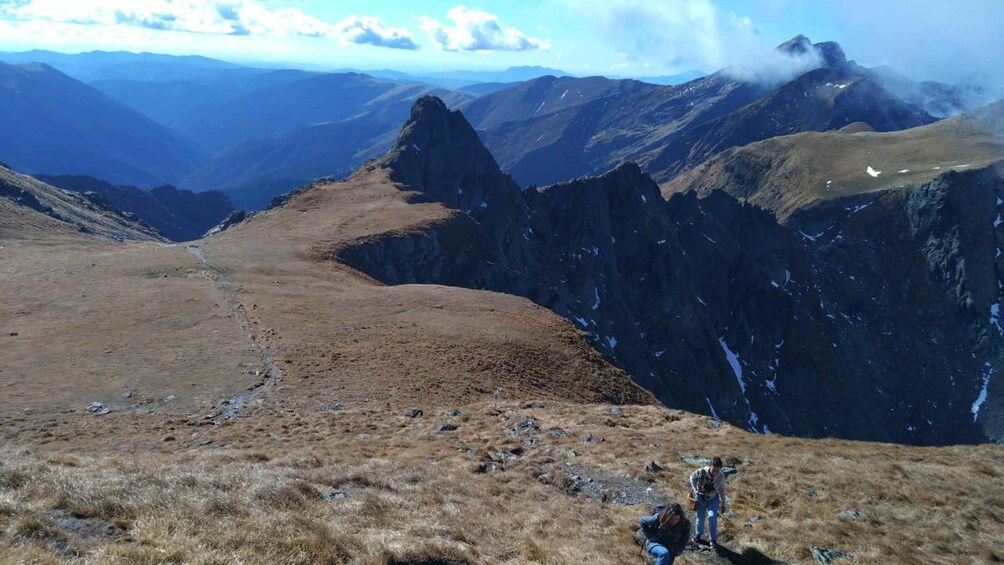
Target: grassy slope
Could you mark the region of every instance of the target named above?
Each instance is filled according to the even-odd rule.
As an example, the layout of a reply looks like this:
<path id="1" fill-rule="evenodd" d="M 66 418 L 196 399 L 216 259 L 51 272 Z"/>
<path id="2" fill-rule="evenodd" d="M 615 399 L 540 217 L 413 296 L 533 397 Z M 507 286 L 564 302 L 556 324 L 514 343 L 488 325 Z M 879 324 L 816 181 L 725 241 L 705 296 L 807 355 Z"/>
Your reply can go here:
<path id="1" fill-rule="evenodd" d="M 29 176 L 19 174 L 0 165 L 0 195 L 7 193 L 8 197 L 0 196 L 0 238 L 13 239 L 49 240 L 58 235 L 66 235 L 78 240 L 83 234 L 79 228 L 84 228 L 89 233 L 106 238 L 160 241 L 164 238 L 153 229 L 122 216 L 111 208 L 97 205 L 80 194 L 52 186 Z M 32 205 L 46 208 L 47 212 L 31 208 Z M 15 202 L 13 197 L 23 201 Z M 27 199 L 35 199 L 31 204 Z"/>
<path id="2" fill-rule="evenodd" d="M 22 243 L 1 265 L 5 290 L 0 307 L 0 388 L 0 563 L 80 561 L 94 563 L 415 563 L 432 558 L 455 563 L 641 563 L 630 532 L 647 505 L 625 506 L 586 500 L 573 493 L 569 474 L 588 472 L 636 478 L 635 485 L 677 498 L 693 465 L 678 460 L 689 453 L 719 454 L 741 465 L 730 490 L 737 516 L 724 522 L 722 540 L 737 553 L 806 563 L 810 544 L 854 553 L 856 563 L 955 563 L 1004 558 L 995 547 L 1004 533 L 1003 447 L 922 448 L 757 436 L 727 426 L 714 430 L 703 417 L 661 409 L 586 346 L 566 321 L 517 297 L 430 285 L 385 287 L 323 258 L 325 249 L 390 229 L 411 229 L 454 213 L 436 204 L 413 205 L 378 172 L 301 193 L 286 205 L 199 243 L 212 269 L 181 248 L 154 245 Z M 282 372 L 275 386 L 249 401 L 240 419 L 213 419 L 213 402 L 258 383 L 261 364 L 250 338 L 269 347 Z M 524 453 L 491 474 L 472 473 L 496 451 L 523 447 Z M 681 563 L 724 563 L 706 551 L 687 554 Z M 620 416 L 609 411 L 600 399 L 617 397 L 630 404 Z M 100 417 L 84 410 L 92 399 L 117 409 Z M 668 471 L 650 476 L 640 468 L 654 459 Z M 495 386 L 504 389 L 498 411 L 487 399 Z M 861 521 L 837 516 L 850 507 L 862 511 Z M 435 425 L 455 421 L 458 431 L 437 433 Z M 349 498 L 329 502 L 320 498 L 341 489 Z M 426 410 L 422 418 L 408 417 L 412 406 Z M 529 417 L 541 431 L 520 426 Z"/>
<path id="3" fill-rule="evenodd" d="M 449 419 L 446 406 L 426 407 L 426 417 L 413 419 L 404 411 L 350 404 L 341 412 L 291 411 L 266 418 L 248 417 L 217 428 L 180 429 L 174 433 L 188 444 L 212 442 L 194 450 L 170 441 L 148 451 L 102 455 L 4 449 L 0 472 L 0 561 L 60 562 L 75 552 L 93 563 L 277 563 L 392 563 L 437 558 L 453 563 L 642 563 L 631 536 L 636 519 L 649 508 L 591 501 L 570 491 L 568 475 L 585 471 L 634 477 L 641 487 L 678 498 L 693 467 L 680 459 L 693 453 L 718 453 L 741 469 L 728 485 L 735 517 L 722 520 L 721 540 L 731 551 L 752 559 L 764 556 L 785 562 L 810 563 L 809 546 L 831 547 L 853 554 L 855 563 L 977 563 L 1003 559 L 998 543 L 1004 530 L 1001 446 L 930 448 L 757 436 L 726 426 L 717 431 L 702 417 L 646 406 L 625 406 L 623 415 L 612 415 L 604 405 L 564 403 L 536 405 L 484 402 L 459 406 L 463 415 Z M 473 473 L 480 464 L 493 462 L 489 452 L 520 447 L 525 434 L 510 439 L 504 430 L 529 418 L 539 426 L 542 442 L 490 474 Z M 94 529 L 110 528 L 110 534 L 87 536 L 56 524 L 69 514 Z M 688 551 L 679 563 L 728 563 L 706 551 Z M 435 433 L 437 421 L 453 421 L 460 427 L 456 432 Z M 661 474 L 644 473 L 641 466 L 654 460 L 667 469 Z M 348 497 L 326 502 L 321 496 L 340 490 Z M 861 511 L 860 520 L 838 515 L 849 508 Z M 556 439 L 546 433 L 558 427 L 569 435 Z M 586 433 L 599 437 L 598 443 L 582 443 Z"/>
<path id="4" fill-rule="evenodd" d="M 923 183 L 950 169 L 978 168 L 1004 160 L 1000 117 L 1004 112 L 1004 101 L 973 115 L 958 116 L 926 126 L 890 133 L 858 132 L 804 133 L 774 138 L 729 150 L 684 173 L 662 186 L 664 196 L 695 189 L 703 194 L 719 188 L 773 212 L 783 219 L 802 207 L 824 199 Z M 866 172 L 869 167 L 882 173 L 875 177 Z"/>

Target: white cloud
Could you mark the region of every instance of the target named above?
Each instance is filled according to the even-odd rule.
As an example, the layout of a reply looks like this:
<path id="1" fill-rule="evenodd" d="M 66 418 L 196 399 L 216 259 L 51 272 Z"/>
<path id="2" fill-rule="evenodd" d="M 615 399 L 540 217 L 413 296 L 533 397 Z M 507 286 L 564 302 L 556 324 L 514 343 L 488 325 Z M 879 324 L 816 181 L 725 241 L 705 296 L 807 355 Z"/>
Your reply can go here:
<path id="1" fill-rule="evenodd" d="M 819 62 L 815 53 L 794 56 L 773 51 L 774 46 L 765 41 L 753 21 L 735 14 L 720 12 L 711 0 L 562 0 L 567 7 L 581 14 L 596 25 L 604 41 L 631 59 L 651 61 L 656 66 L 677 71 L 696 69 L 711 71 L 730 66 L 730 74 L 752 81 L 772 81 L 783 75 L 810 69 Z"/>
<path id="2" fill-rule="evenodd" d="M 60 0 L 17 0 L 13 2 L 0 2 L 0 19 L 28 22 L 42 21 L 110 27 L 133 27 L 162 31 L 217 35 L 245 36 L 249 35 L 279 37 L 296 36 L 333 38 L 344 44 L 365 44 L 402 49 L 414 49 L 418 47 L 407 30 L 388 27 L 379 18 L 351 16 L 335 24 L 328 23 L 304 12 L 298 8 L 282 8 L 270 9 L 258 0 L 75 0 L 71 3 Z"/>
<path id="3" fill-rule="evenodd" d="M 495 15 L 478 9 L 459 5 L 449 10 L 447 16 L 455 25 L 444 24 L 433 18 L 426 16 L 421 18 L 423 28 L 437 48 L 449 51 L 520 51 L 541 49 L 545 50 L 550 48 L 549 41 L 526 36 L 523 32 L 502 24 Z"/>
<path id="4" fill-rule="evenodd" d="M 405 29 L 387 27 L 381 19 L 370 17 L 350 16 L 334 26 L 343 44 L 367 44 L 392 48 L 413 50 L 418 48 L 411 34 Z"/>

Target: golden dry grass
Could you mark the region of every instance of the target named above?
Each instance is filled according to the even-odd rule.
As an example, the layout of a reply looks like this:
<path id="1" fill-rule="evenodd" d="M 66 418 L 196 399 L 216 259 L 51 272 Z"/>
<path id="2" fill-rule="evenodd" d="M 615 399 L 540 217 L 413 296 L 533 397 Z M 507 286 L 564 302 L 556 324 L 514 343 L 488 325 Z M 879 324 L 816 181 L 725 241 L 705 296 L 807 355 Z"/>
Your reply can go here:
<path id="1" fill-rule="evenodd" d="M 497 410 L 488 402 L 459 407 L 463 415 L 449 419 L 446 408 L 427 408 L 426 417 L 414 419 L 399 409 L 348 408 L 340 412 L 313 412 L 272 419 L 245 418 L 207 432 L 229 448 L 177 448 L 173 451 L 57 454 L 8 446 L 0 459 L 0 562 L 173 563 L 416 563 L 429 558 L 441 563 L 642 563 L 630 534 L 647 505 L 623 506 L 591 501 L 559 487 L 568 464 L 634 478 L 672 496 L 680 496 L 692 466 L 679 458 L 692 453 L 718 453 L 741 469 L 728 485 L 736 518 L 722 520 L 721 540 L 736 553 L 756 551 L 786 563 L 812 562 L 808 547 L 816 545 L 852 553 L 856 563 L 979 563 L 1001 558 L 1000 540 L 1004 538 L 1004 449 L 998 445 L 932 448 L 752 435 L 726 425 L 717 431 L 706 418 L 649 406 L 627 406 L 619 417 L 600 405 L 555 403 L 535 406 L 504 404 Z M 541 443 L 493 473 L 472 472 L 493 451 L 521 447 L 525 433 L 513 439 L 504 432 L 528 418 L 539 426 Z M 53 516 L 71 516 L 94 527 L 114 526 L 115 535 L 81 535 L 58 525 Z M 680 563 L 718 563 L 706 552 L 685 554 Z M 653 459 L 667 469 L 662 474 L 645 474 L 642 466 Z M 458 431 L 439 433 L 433 428 L 440 420 L 458 423 Z M 861 511 L 861 520 L 838 515 L 849 508 Z M 328 501 L 322 495 L 343 490 L 345 499 Z M 546 432 L 560 427 L 568 436 L 555 439 Z M 582 443 L 586 433 L 599 437 L 597 444 Z"/>
<path id="2" fill-rule="evenodd" d="M 807 562 L 812 544 L 854 553 L 856 563 L 969 563 L 1000 559 L 1003 448 L 997 446 L 922 448 L 757 436 L 726 426 L 714 430 L 705 418 L 652 406 L 652 399 L 585 345 L 568 322 L 518 297 L 437 286 L 384 287 L 339 264 L 315 261 L 317 246 L 335 246 L 370 234 L 435 221 L 448 212 L 438 205 L 409 205 L 398 189 L 376 174 L 322 187 L 201 244 L 213 269 L 176 247 L 6 240 L 0 319 L 0 563 L 583 563 L 641 563 L 631 532 L 647 505 L 609 505 L 610 489 L 600 486 L 595 501 L 578 496 L 568 475 L 578 469 L 627 480 L 638 487 L 681 497 L 692 465 L 679 462 L 688 453 L 718 454 L 742 465 L 730 488 L 737 516 L 724 522 L 721 540 L 738 553 L 758 552 L 783 562 Z M 249 402 L 237 420 L 205 419 L 213 404 L 258 382 L 257 343 L 268 345 L 283 371 L 275 386 Z M 639 403 L 615 415 L 598 403 L 608 397 Z M 85 410 L 91 399 L 115 405 L 116 411 L 99 417 Z M 518 424 L 530 417 L 541 430 L 532 446 Z M 679 563 L 718 563 L 706 552 L 686 554 Z M 496 386 L 505 389 L 500 409 L 485 401 Z M 641 471 L 653 459 L 668 470 L 655 476 Z M 516 459 L 500 462 L 498 451 L 525 449 Z M 860 522 L 838 514 L 853 507 L 863 513 Z M 436 423 L 455 422 L 459 430 L 439 433 Z M 347 498 L 328 501 L 322 496 L 341 490 Z M 409 417 L 412 405 L 426 410 L 422 418 Z M 489 463 L 502 469 L 486 473 L 473 472 Z M 553 427 L 566 431 L 563 438 L 546 434 Z"/>
<path id="3" fill-rule="evenodd" d="M 990 126 L 985 123 L 989 118 L 981 114 L 979 119 L 964 115 L 944 120 L 925 126 L 894 132 L 809 132 L 777 137 L 728 150 L 685 172 L 660 187 L 666 198 L 678 192 L 696 191 L 701 195 L 720 189 L 774 213 L 782 221 L 796 211 L 821 200 L 922 184 L 950 170 L 964 171 L 1004 162 L 1004 148 L 999 125 Z M 1004 113 L 1004 105 L 998 104 L 985 112 L 992 116 Z M 881 173 L 876 177 L 868 173 L 869 167 Z"/>

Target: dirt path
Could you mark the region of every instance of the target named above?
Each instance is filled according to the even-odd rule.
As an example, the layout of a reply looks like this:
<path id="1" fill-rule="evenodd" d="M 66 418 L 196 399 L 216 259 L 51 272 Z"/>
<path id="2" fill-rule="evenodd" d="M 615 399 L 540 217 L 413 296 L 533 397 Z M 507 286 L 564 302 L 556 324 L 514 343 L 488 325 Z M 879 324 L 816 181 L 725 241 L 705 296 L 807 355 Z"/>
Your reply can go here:
<path id="1" fill-rule="evenodd" d="M 210 263 L 207 255 L 200 247 L 193 245 L 184 246 L 197 260 L 214 274 L 214 279 L 223 294 L 227 311 L 239 324 L 260 354 L 260 366 L 255 371 L 255 376 L 262 379 L 245 390 L 234 394 L 228 398 L 216 401 L 213 405 L 220 411 L 214 420 L 218 422 L 236 417 L 249 402 L 271 391 L 276 385 L 281 375 L 280 367 L 274 362 L 272 348 L 258 336 L 244 306 L 236 300 L 233 292 L 226 283 L 223 273 Z"/>

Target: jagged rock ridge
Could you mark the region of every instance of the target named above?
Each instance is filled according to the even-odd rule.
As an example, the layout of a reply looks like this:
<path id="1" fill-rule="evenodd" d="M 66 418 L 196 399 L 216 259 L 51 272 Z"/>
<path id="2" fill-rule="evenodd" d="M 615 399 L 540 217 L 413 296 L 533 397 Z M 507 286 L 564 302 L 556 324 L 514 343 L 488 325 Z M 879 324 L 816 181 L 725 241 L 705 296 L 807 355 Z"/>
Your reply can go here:
<path id="1" fill-rule="evenodd" d="M 719 416 L 758 431 L 923 443 L 979 441 L 985 435 L 974 422 L 973 409 L 989 365 L 995 367 L 1001 334 L 989 322 L 996 274 L 992 248 L 997 193 L 1004 194 L 1000 174 L 990 169 L 946 175 L 924 187 L 834 199 L 782 225 L 769 212 L 745 205 L 721 191 L 702 198 L 689 193 L 662 200 L 655 182 L 630 163 L 601 176 L 523 192 L 492 165 L 461 116 L 434 100 L 422 99 L 390 154 L 370 167 L 383 167 L 406 188 L 458 210 L 451 218 L 422 230 L 371 238 L 340 250 L 337 258 L 389 284 L 432 283 L 481 288 L 525 296 L 576 323 L 602 353 L 667 404 Z"/>

